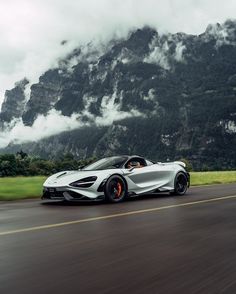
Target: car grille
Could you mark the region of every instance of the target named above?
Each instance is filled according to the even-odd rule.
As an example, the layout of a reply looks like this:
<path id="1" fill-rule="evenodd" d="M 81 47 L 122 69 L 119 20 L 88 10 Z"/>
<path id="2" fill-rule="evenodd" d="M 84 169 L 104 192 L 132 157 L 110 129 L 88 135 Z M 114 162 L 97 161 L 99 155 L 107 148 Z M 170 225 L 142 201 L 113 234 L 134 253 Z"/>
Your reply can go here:
<path id="1" fill-rule="evenodd" d="M 41 198 L 50 199 L 54 199 L 54 198 L 56 199 L 61 198 L 59 199 L 64 199 L 63 192 L 64 191 L 58 191 L 54 188 L 45 188 L 43 192 L 43 197 Z"/>
<path id="2" fill-rule="evenodd" d="M 92 200 L 90 198 L 78 193 L 71 191 L 67 191 L 68 194 L 72 197 L 77 200 L 86 200 L 84 201 Z"/>

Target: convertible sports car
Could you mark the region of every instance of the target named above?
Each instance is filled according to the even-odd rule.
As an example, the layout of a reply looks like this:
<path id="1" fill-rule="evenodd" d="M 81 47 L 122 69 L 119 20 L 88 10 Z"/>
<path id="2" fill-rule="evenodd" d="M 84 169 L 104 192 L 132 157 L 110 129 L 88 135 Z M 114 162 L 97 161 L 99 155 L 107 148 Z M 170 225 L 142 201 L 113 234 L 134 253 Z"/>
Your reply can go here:
<path id="1" fill-rule="evenodd" d="M 184 195 L 189 187 L 190 181 L 189 173 L 186 172 L 184 162 L 155 163 L 143 158 L 139 156 L 120 156 L 110 157 L 99 160 L 81 169 L 82 170 L 60 172 L 51 176 L 45 181 L 44 186 L 42 199 L 77 201 L 92 200 L 106 200 L 112 202 L 120 202 L 126 198 L 146 194 L 161 192 L 169 192 L 176 195 Z"/>

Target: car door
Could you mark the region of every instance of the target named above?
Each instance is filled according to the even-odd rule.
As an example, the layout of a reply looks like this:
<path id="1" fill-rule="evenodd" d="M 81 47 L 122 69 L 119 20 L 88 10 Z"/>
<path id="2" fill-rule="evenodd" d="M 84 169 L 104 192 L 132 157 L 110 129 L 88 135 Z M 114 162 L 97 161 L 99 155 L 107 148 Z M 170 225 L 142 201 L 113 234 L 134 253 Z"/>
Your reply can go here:
<path id="1" fill-rule="evenodd" d="M 129 185 L 129 189 L 134 190 L 138 192 L 143 190 L 145 191 L 155 189 L 162 186 L 166 185 L 171 181 L 172 181 L 174 171 L 173 170 L 170 165 L 160 164 L 154 164 L 141 168 L 135 168 L 126 174 L 126 176 L 130 180 L 128 184 Z"/>

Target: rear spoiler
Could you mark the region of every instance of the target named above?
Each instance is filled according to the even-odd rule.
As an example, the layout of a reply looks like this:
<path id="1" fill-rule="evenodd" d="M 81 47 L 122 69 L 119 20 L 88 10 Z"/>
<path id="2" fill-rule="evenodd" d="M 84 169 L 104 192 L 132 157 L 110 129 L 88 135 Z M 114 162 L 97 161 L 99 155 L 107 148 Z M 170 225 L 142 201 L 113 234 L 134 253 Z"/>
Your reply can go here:
<path id="1" fill-rule="evenodd" d="M 174 163 L 179 165 L 185 168 L 186 166 L 186 164 L 184 162 L 180 161 L 174 161 Z"/>

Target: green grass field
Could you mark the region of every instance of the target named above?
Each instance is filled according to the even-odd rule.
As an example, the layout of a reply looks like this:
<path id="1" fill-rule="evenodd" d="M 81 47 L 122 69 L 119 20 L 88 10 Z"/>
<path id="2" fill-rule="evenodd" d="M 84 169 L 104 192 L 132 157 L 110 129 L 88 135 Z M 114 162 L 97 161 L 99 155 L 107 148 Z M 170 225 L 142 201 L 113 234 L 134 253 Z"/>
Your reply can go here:
<path id="1" fill-rule="evenodd" d="M 42 177 L 36 176 L 38 177 L 18 177 L 0 178 L 0 200 L 14 200 L 30 198 L 40 198 L 42 191 L 42 185 L 46 177 Z M 216 184 L 231 183 L 236 183 L 236 171 L 225 171 L 221 172 L 191 172 L 191 186 L 202 185 Z"/>
<path id="2" fill-rule="evenodd" d="M 35 177 L 12 177 L 0 178 L 0 200 L 14 200 L 30 198 L 38 198 L 41 196 L 42 190 L 42 185 L 46 177 L 42 177 L 39 176 Z"/>
<path id="3" fill-rule="evenodd" d="M 201 185 L 222 184 L 231 183 L 236 183 L 236 171 L 212 171 L 210 172 L 194 172 L 190 173 L 191 175 L 191 184 L 192 186 Z"/>

